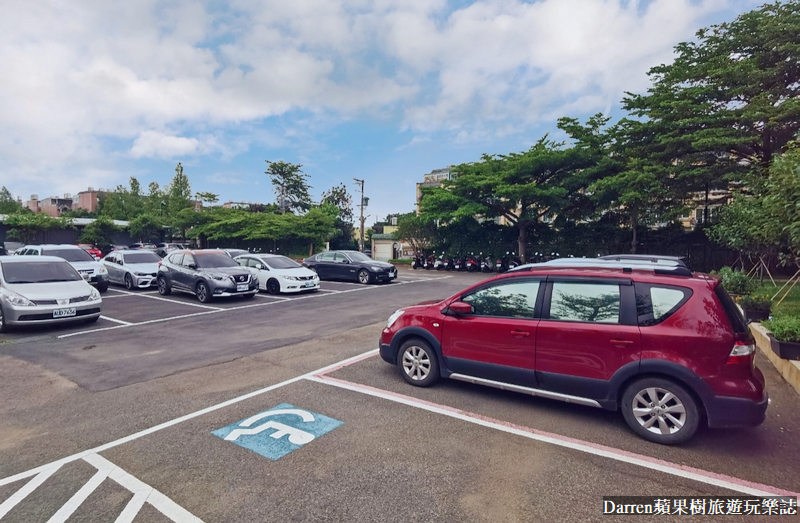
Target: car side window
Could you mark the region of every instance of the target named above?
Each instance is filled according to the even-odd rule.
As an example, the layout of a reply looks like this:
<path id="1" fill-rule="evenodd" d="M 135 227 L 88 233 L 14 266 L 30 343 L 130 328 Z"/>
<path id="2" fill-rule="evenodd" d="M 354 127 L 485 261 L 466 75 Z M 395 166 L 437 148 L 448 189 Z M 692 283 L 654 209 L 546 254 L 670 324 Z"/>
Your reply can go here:
<path id="1" fill-rule="evenodd" d="M 176 265 L 181 265 L 183 257 L 183 253 L 176 253 L 178 254 L 174 254 L 169 257 L 169 262 Z"/>
<path id="2" fill-rule="evenodd" d="M 506 282 L 480 289 L 469 295 L 462 297 L 463 301 L 473 306 L 473 315 L 484 316 L 523 318 L 533 318 L 540 282 L 531 280 L 522 282 Z"/>
<path id="3" fill-rule="evenodd" d="M 553 282 L 549 314 L 551 320 L 617 324 L 620 323 L 620 313 L 621 295 L 619 285 L 615 284 L 604 283 Z"/>
<path id="4" fill-rule="evenodd" d="M 195 265 L 195 259 L 193 255 L 189 254 L 184 254 L 182 263 L 181 264 L 182 266 L 187 267 L 192 266 L 190 265 Z"/>
<path id="5" fill-rule="evenodd" d="M 319 254 L 318 261 L 334 261 L 334 253 L 330 252 Z"/>
<path id="6" fill-rule="evenodd" d="M 638 283 L 636 285 L 636 296 L 638 323 L 641 326 L 648 326 L 655 325 L 664 321 L 678 310 L 688 299 L 692 293 L 691 289 L 680 287 L 671 287 Z"/>
<path id="7" fill-rule="evenodd" d="M 335 253 L 334 262 L 339 263 L 344 263 L 347 259 L 344 254 L 339 253 Z"/>
<path id="8" fill-rule="evenodd" d="M 115 263 L 117 262 L 116 255 L 113 255 L 113 254 L 106 257 L 106 260 L 111 263 Z"/>

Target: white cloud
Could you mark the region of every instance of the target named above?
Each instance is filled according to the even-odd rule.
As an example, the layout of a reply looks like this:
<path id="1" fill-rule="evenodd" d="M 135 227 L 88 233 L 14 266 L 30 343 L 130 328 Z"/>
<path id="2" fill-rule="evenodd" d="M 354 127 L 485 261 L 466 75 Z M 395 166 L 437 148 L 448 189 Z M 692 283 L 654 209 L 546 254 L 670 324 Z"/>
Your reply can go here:
<path id="1" fill-rule="evenodd" d="M 706 17 L 734 6 L 740 10 L 758 5 L 754 0 L 653 0 L 645 4 L 634 0 L 483 0 L 454 11 L 445 0 L 303 0 L 235 0 L 226 4 L 189 0 L 117 2 L 44 0 L 33 2 L 2 2 L 0 11 L 0 176 L 18 180 L 19 193 L 47 179 L 55 188 L 75 173 L 91 173 L 94 186 L 115 175 L 110 165 L 122 159 L 170 158 L 214 154 L 231 159 L 259 140 L 274 143 L 319 139 L 313 134 L 321 121 L 328 123 L 359 117 L 393 118 L 400 113 L 397 129 L 410 129 L 420 136 L 448 136 L 455 141 L 480 140 L 487 136 L 516 133 L 564 114 L 604 111 L 618 102 L 624 90 L 642 90 L 647 84 L 646 69 L 669 60 L 675 43 L 690 38 Z M 309 123 L 290 123 L 296 134 L 279 137 L 260 126 L 265 119 L 300 113 Z"/>

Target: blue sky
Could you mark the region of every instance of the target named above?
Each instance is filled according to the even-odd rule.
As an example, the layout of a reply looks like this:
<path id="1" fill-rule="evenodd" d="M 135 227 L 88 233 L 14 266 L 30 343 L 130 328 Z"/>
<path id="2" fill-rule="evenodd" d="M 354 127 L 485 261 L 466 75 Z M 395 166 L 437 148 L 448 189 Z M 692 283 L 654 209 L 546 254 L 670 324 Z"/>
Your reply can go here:
<path id="1" fill-rule="evenodd" d="M 32 194 L 55 196 L 95 187 L 112 188 L 135 176 L 143 183 L 167 184 L 181 161 L 195 191 L 214 191 L 222 201 L 272 202 L 275 198 L 265 172 L 267 159 L 303 164 L 315 195 L 344 181 L 354 194 L 353 177 L 363 178 L 370 201 L 367 224 L 390 213 L 412 211 L 416 184 L 430 170 L 479 159 L 480 154 L 524 151 L 546 133 L 554 131 L 556 118 L 568 116 L 584 119 L 597 111 L 619 117 L 619 102 L 625 91 L 642 92 L 648 87 L 647 69 L 670 60 L 675 43 L 692 39 L 696 29 L 728 20 L 763 3 L 749 0 L 485 0 L 481 2 L 432 0 L 232 0 L 228 1 L 140 0 L 125 2 L 40 0 L 0 3 L 0 183 L 25 200 Z"/>

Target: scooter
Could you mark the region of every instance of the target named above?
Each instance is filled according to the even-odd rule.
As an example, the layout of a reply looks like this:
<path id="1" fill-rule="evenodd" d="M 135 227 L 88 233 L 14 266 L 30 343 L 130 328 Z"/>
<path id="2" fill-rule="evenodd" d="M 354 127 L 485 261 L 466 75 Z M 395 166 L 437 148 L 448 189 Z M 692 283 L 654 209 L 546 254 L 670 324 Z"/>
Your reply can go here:
<path id="1" fill-rule="evenodd" d="M 453 260 L 453 270 L 457 271 L 461 271 L 464 270 L 464 261 L 463 257 L 459 256 L 455 256 Z"/>
<path id="2" fill-rule="evenodd" d="M 435 260 L 434 255 L 430 254 L 425 260 L 424 265 L 425 270 L 430 270 L 434 268 Z"/>
<path id="3" fill-rule="evenodd" d="M 442 252 L 442 254 L 435 260 L 434 265 L 434 269 L 439 270 L 444 270 L 444 252 Z"/>
<path id="4" fill-rule="evenodd" d="M 451 256 L 446 256 L 443 261 L 444 270 L 448 271 L 452 271 L 453 269 L 453 263 L 450 257 Z"/>
<path id="5" fill-rule="evenodd" d="M 475 259 L 474 253 L 470 253 L 472 254 L 466 259 L 465 265 L 468 272 L 476 272 L 480 270 L 480 265 L 476 258 Z"/>
<path id="6" fill-rule="evenodd" d="M 424 264 L 422 257 L 422 255 L 418 255 L 413 258 L 412 263 L 412 269 L 414 269 L 415 270 L 419 268 L 423 268 Z"/>
<path id="7" fill-rule="evenodd" d="M 494 272 L 494 265 L 492 257 L 488 255 L 481 260 L 481 271 L 485 273 L 489 273 Z"/>

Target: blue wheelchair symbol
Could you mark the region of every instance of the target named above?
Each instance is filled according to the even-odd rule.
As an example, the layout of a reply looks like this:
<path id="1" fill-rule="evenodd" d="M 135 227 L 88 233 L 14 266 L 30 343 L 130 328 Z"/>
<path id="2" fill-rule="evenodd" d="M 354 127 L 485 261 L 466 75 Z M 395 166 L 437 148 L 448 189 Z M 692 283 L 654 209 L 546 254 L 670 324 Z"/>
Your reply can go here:
<path id="1" fill-rule="evenodd" d="M 212 432 L 216 436 L 257 453 L 272 460 L 276 460 L 344 424 L 338 420 L 295 407 L 285 402 L 273 408 Z"/>

